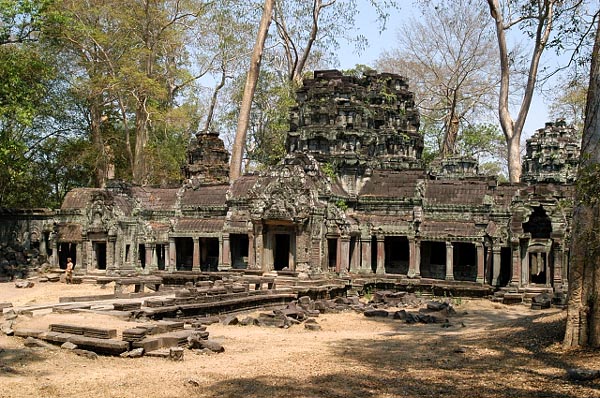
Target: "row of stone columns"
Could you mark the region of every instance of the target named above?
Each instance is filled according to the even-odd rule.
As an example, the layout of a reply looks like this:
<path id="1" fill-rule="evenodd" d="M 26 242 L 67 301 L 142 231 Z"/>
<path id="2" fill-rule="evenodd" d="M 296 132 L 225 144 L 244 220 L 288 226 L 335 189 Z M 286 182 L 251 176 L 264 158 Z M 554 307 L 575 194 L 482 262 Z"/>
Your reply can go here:
<path id="1" fill-rule="evenodd" d="M 352 256 L 350 256 L 350 244 L 351 238 L 347 236 L 340 236 L 338 242 L 336 272 L 340 272 L 349 269 L 351 273 L 362 272 L 371 272 L 372 268 L 372 236 L 367 236 L 355 240 Z M 420 241 L 413 238 L 409 238 L 409 260 L 408 277 L 416 277 L 420 276 L 420 262 L 421 258 L 420 249 Z M 385 274 L 385 236 L 381 235 L 376 235 L 376 274 Z M 476 242 L 477 272 L 476 282 L 483 283 L 485 279 L 485 251 L 483 243 Z M 446 269 L 445 280 L 454 280 L 453 247 L 453 242 L 446 242 Z M 499 273 L 499 260 L 497 261 L 498 269 Z"/>

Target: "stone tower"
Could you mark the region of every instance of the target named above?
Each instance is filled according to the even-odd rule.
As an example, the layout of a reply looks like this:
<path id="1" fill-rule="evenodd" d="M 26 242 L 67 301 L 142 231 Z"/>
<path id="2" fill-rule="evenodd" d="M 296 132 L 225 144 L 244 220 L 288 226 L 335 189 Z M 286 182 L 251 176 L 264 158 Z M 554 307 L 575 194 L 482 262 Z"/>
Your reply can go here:
<path id="1" fill-rule="evenodd" d="M 315 71 L 313 79 L 304 79 L 304 86 L 297 91 L 297 107 L 291 109 L 291 125 L 286 144 L 287 153 L 308 153 L 320 162 L 329 164 L 342 179 L 346 176 L 362 177 L 368 176 L 373 169 L 404 170 L 420 167 L 420 160 L 423 147 L 423 137 L 418 133 L 419 123 L 419 115 L 415 107 L 413 93 L 408 90 L 408 80 L 398 74 L 368 72 L 362 77 L 347 76 L 336 70 L 325 71 Z"/>
<path id="2" fill-rule="evenodd" d="M 545 127 L 536 131 L 531 138 L 526 141 L 526 154 L 523 161 L 523 181 L 530 183 L 541 182 L 564 183 L 572 183 L 575 181 L 580 149 L 580 137 L 572 126 L 568 126 L 564 120 L 559 120 L 554 123 L 546 123 Z"/>
<path id="3" fill-rule="evenodd" d="M 219 134 L 215 132 L 201 132 L 196 134 L 188 146 L 187 155 L 188 161 L 184 168 L 184 174 L 186 179 L 192 186 L 226 184 L 229 180 L 229 155 L 224 146 L 223 141 L 219 138 Z"/>

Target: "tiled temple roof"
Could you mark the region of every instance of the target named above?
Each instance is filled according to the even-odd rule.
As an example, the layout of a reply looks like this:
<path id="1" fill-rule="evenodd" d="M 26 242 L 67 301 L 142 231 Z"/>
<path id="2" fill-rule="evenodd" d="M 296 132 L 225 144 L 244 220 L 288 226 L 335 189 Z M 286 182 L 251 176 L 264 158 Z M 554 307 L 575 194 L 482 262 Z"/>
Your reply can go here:
<path id="1" fill-rule="evenodd" d="M 181 203 L 183 207 L 210 206 L 224 206 L 226 201 L 226 193 L 229 188 L 229 185 L 217 185 L 213 186 L 203 186 L 194 190 L 189 189 L 184 191 L 182 196 Z"/>
<path id="2" fill-rule="evenodd" d="M 244 175 L 237 179 L 232 185 L 230 189 L 231 194 L 233 198 L 238 199 L 246 199 L 250 190 L 251 190 L 254 185 L 259 177 L 258 175 Z"/>
<path id="3" fill-rule="evenodd" d="M 178 189 L 151 188 L 145 187 L 134 187 L 132 190 L 133 196 L 137 199 L 144 210 L 151 210 L 155 211 L 166 210 L 174 210 L 176 206 Z"/>
<path id="4" fill-rule="evenodd" d="M 488 184 L 484 181 L 458 181 L 441 180 L 437 181 L 427 181 L 425 197 L 428 204 L 449 205 L 483 205 L 485 195 L 492 192 L 488 192 Z"/>
<path id="5" fill-rule="evenodd" d="M 182 218 L 178 219 L 176 223 L 174 228 L 175 232 L 190 232 L 213 233 L 220 232 L 223 230 L 224 222 L 224 218 L 213 218 L 208 219 L 188 218 Z"/>
<path id="6" fill-rule="evenodd" d="M 58 225 L 58 242 L 82 242 L 82 227 L 80 224 L 72 223 L 62 223 Z"/>
<path id="7" fill-rule="evenodd" d="M 368 196 L 377 197 L 411 198 L 415 196 L 416 185 L 418 180 L 426 178 L 423 170 L 409 170 L 402 172 L 382 170 L 374 170 L 372 176 L 362 188 L 358 196 L 364 197 Z"/>

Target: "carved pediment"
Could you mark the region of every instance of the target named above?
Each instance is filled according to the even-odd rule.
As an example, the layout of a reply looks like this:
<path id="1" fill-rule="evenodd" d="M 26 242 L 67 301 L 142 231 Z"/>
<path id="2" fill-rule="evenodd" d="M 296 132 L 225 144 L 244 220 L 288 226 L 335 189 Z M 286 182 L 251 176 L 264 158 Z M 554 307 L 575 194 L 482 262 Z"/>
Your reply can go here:
<path id="1" fill-rule="evenodd" d="M 304 168 L 299 165 L 286 164 L 274 167 L 259 178 L 250 192 L 251 211 L 254 218 L 300 222 L 304 222 L 309 218 L 312 208 L 320 206 L 318 198 L 318 189 L 313 177 L 306 174 Z"/>

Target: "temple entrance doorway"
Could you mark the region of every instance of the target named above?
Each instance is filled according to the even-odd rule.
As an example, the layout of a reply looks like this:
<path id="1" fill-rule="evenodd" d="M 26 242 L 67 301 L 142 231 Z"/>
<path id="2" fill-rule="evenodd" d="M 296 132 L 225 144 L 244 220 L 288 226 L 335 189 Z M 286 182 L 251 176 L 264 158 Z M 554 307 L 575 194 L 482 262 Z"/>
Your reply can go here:
<path id="1" fill-rule="evenodd" d="M 279 271 L 290 268 L 290 234 L 275 234 L 274 239 L 275 243 L 273 249 L 274 266 L 274 270 Z"/>
<path id="2" fill-rule="evenodd" d="M 244 234 L 231 234 L 230 237 L 231 263 L 233 269 L 245 269 L 248 267 L 249 245 L 249 240 L 248 235 Z"/>
<path id="3" fill-rule="evenodd" d="M 477 254 L 475 245 L 473 243 L 461 242 L 453 242 L 453 269 L 454 279 L 460 281 L 476 281 L 477 277 Z"/>
<path id="4" fill-rule="evenodd" d="M 193 262 L 193 239 L 190 237 L 179 237 L 175 238 L 176 252 L 176 269 L 179 271 L 191 271 Z"/>
<path id="5" fill-rule="evenodd" d="M 408 273 L 409 259 L 409 245 L 408 238 L 404 236 L 385 236 L 385 273 L 396 274 L 402 274 L 406 275 Z"/>
<path id="6" fill-rule="evenodd" d="M 94 267 L 99 270 L 106 270 L 107 261 L 106 250 L 106 246 L 107 248 L 106 242 L 93 242 Z"/>
<path id="7" fill-rule="evenodd" d="M 78 265 L 77 260 L 77 249 L 76 251 L 77 243 L 60 243 L 58 250 L 59 264 L 60 269 L 66 269 L 67 258 L 71 258 L 76 269 Z"/>
<path id="8" fill-rule="evenodd" d="M 420 273 L 423 278 L 445 279 L 446 269 L 446 242 L 430 241 L 421 241 L 421 256 Z"/>

